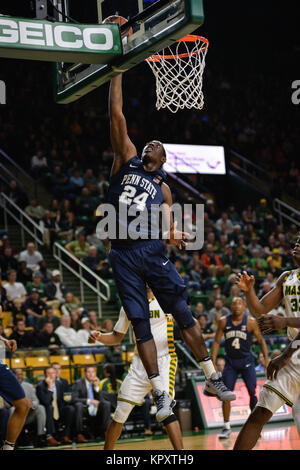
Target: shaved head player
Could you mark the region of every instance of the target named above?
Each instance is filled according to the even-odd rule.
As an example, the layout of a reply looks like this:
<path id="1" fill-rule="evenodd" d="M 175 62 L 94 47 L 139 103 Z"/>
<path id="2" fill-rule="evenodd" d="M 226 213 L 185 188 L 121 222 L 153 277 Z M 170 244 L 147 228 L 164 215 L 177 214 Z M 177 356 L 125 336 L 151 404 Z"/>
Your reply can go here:
<path id="1" fill-rule="evenodd" d="M 123 104 L 122 91 L 122 74 L 110 80 L 109 108 L 111 139 L 114 156 L 107 202 L 113 205 L 116 211 L 117 233 L 115 238 L 110 235 L 111 249 L 109 257 L 119 295 L 126 314 L 134 329 L 139 355 L 150 380 L 158 412 L 156 416 L 158 421 L 165 421 L 172 413 L 172 407 L 176 404 L 164 389 L 158 368 L 156 346 L 151 333 L 146 283 L 150 286 L 163 311 L 172 313 L 181 331 L 182 337 L 204 370 L 207 381 L 206 385 L 210 392 L 216 395 L 222 400 L 235 400 L 235 395 L 225 387 L 208 354 L 200 329 L 196 324 L 187 304 L 188 291 L 175 267 L 166 256 L 166 250 L 159 234 L 154 238 L 150 223 L 153 205 L 164 206 L 164 215 L 169 222 L 168 229 L 168 243 L 182 249 L 186 244 L 187 234 L 176 231 L 176 223 L 173 223 L 171 215 L 172 195 L 169 187 L 165 182 L 166 175 L 162 168 L 166 160 L 166 152 L 161 142 L 153 140 L 146 144 L 143 150 L 141 160 L 137 155 L 136 148 L 128 136 L 126 122 L 122 109 Z M 131 214 L 134 207 L 141 215 L 146 214 L 146 227 L 141 228 L 142 238 L 134 239 L 130 225 L 134 218 Z M 119 231 L 125 228 L 127 232 L 125 239 L 118 236 Z M 125 210 L 126 218 L 122 217 Z"/>

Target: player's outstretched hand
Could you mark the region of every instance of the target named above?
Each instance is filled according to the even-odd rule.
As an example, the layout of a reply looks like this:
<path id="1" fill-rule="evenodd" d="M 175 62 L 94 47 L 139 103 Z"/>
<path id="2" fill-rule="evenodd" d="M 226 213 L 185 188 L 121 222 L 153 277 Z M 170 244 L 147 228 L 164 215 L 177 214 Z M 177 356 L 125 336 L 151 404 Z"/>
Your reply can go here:
<path id="1" fill-rule="evenodd" d="M 276 380 L 279 371 L 288 364 L 290 357 L 289 357 L 283 353 L 271 360 L 267 368 L 267 378 L 270 380 Z"/>
<path id="2" fill-rule="evenodd" d="M 98 341 L 100 340 L 101 334 L 99 331 L 93 330 L 95 331 L 92 331 L 88 339 L 88 343 L 91 344 L 95 344 L 97 340 Z"/>
<path id="3" fill-rule="evenodd" d="M 255 283 L 255 279 L 253 275 L 250 275 L 250 277 L 246 271 L 243 271 L 243 273 L 239 273 L 237 276 L 236 284 L 244 291 L 247 292 L 253 287 Z"/>
<path id="4" fill-rule="evenodd" d="M 172 226 L 170 230 L 169 239 L 169 243 L 174 246 L 176 246 L 181 250 L 187 245 L 187 241 L 184 240 L 187 240 L 190 236 L 190 234 L 186 232 L 183 232 L 176 230 L 177 225 L 177 221 L 175 221 Z"/>
<path id="5" fill-rule="evenodd" d="M 279 330 L 284 328 L 287 326 L 287 322 L 286 318 L 280 316 L 274 315 L 262 315 L 261 317 L 257 319 L 257 322 L 262 334 L 267 334 L 273 331 L 274 330 Z"/>

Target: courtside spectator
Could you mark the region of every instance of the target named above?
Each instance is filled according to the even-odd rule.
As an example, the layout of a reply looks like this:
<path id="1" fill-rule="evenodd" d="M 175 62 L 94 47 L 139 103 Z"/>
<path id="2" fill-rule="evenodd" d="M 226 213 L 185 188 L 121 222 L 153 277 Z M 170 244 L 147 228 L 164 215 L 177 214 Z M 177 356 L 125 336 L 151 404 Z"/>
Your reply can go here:
<path id="1" fill-rule="evenodd" d="M 24 426 L 34 423 L 36 430 L 36 438 L 34 444 L 39 447 L 44 447 L 46 444 L 46 414 L 44 406 L 40 404 L 40 403 L 37 397 L 35 387 L 27 381 L 24 381 L 24 373 L 22 369 L 15 369 L 14 372 L 18 381 L 21 385 L 24 390 L 26 398 L 30 401 L 30 409 L 25 421 Z M 11 417 L 15 409 L 13 406 L 9 408 L 9 413 Z"/>
<path id="2" fill-rule="evenodd" d="M 72 404 L 73 402 L 76 410 L 76 424 L 77 442 L 86 442 L 83 427 L 83 416 L 88 420 L 89 427 L 94 431 L 94 438 L 103 438 L 110 422 L 111 404 L 108 400 L 104 399 L 99 387 L 100 381 L 96 374 L 96 369 L 88 365 L 85 369 L 85 377 L 76 381 L 72 387 Z"/>
<path id="3" fill-rule="evenodd" d="M 56 439 L 57 431 L 56 431 L 59 421 L 64 425 L 63 435 L 60 441 L 64 443 L 72 443 L 71 439 L 70 439 L 73 427 L 75 416 L 75 410 L 73 406 L 68 404 L 64 401 L 64 393 L 62 383 L 56 380 L 56 371 L 51 367 L 47 367 L 45 370 L 45 379 L 38 383 L 36 390 L 37 395 L 40 402 L 46 409 L 46 418 L 47 441 L 50 446 L 57 446 L 60 442 Z"/>

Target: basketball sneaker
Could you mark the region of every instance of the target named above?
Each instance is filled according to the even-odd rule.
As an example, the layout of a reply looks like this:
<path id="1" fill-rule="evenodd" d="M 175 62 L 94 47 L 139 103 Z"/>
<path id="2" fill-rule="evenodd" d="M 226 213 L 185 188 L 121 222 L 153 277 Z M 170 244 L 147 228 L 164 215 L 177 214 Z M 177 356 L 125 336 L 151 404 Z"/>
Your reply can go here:
<path id="1" fill-rule="evenodd" d="M 228 389 L 225 385 L 222 380 L 222 374 L 220 373 L 215 372 L 210 378 L 211 379 L 206 379 L 206 382 L 205 387 L 203 393 L 207 396 L 217 397 L 218 398 L 222 401 L 232 401 L 236 399 L 236 395 Z"/>
<path id="2" fill-rule="evenodd" d="M 219 439 L 228 439 L 232 433 L 232 430 L 230 429 L 224 428 L 220 434 L 218 436 Z"/>
<path id="3" fill-rule="evenodd" d="M 172 409 L 175 405 L 177 401 L 173 400 L 164 390 L 163 392 L 159 390 L 156 389 L 152 391 L 152 395 L 154 399 L 155 404 L 157 408 L 156 419 L 159 423 L 163 421 L 169 416 L 172 414 Z"/>

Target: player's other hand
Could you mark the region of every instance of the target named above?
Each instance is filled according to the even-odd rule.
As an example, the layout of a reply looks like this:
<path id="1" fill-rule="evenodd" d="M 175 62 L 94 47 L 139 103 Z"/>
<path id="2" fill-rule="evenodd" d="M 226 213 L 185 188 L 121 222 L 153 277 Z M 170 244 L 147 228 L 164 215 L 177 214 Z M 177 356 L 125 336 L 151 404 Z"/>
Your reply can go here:
<path id="1" fill-rule="evenodd" d="M 15 340 L 8 340 L 6 344 L 7 348 L 12 352 L 15 352 L 17 348 L 17 344 Z"/>
<path id="2" fill-rule="evenodd" d="M 246 271 L 243 271 L 243 273 L 239 273 L 237 276 L 236 284 L 244 291 L 247 292 L 252 288 L 253 288 L 255 283 L 255 279 L 253 275 L 251 275 L 249 276 Z"/>
<path id="3" fill-rule="evenodd" d="M 285 328 L 287 325 L 287 319 L 283 317 L 275 315 L 262 315 L 257 321 L 259 327 L 262 333 L 263 334 L 267 334 L 274 330 L 279 330 Z"/>
<path id="4" fill-rule="evenodd" d="M 88 339 L 88 343 L 91 344 L 93 344 L 100 339 L 101 335 L 101 333 L 100 332 L 95 330 L 96 331 L 92 331 Z"/>
<path id="5" fill-rule="evenodd" d="M 186 232 L 183 232 L 176 230 L 177 226 L 177 221 L 175 221 L 171 227 L 169 237 L 169 243 L 174 246 L 176 246 L 181 250 L 187 245 L 187 241 L 184 240 L 187 240 L 190 236 L 190 234 Z"/>
<path id="6" fill-rule="evenodd" d="M 289 357 L 283 353 L 278 356 L 270 361 L 268 366 L 267 369 L 267 378 L 270 380 L 276 380 L 279 371 L 288 364 L 290 357 Z"/>

